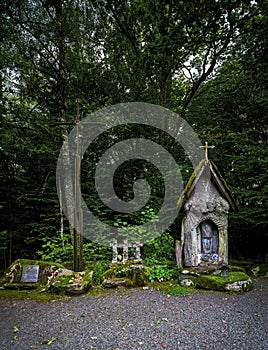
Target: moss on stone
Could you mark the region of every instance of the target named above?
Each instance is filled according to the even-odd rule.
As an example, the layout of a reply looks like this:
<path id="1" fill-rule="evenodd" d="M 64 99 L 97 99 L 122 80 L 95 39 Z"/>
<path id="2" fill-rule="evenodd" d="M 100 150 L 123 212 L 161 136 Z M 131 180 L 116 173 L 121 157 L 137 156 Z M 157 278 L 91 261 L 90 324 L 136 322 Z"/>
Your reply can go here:
<path id="1" fill-rule="evenodd" d="M 109 269 L 103 273 L 102 277 L 107 279 L 110 278 L 118 278 L 129 277 L 131 270 L 128 263 L 117 262 L 117 263 L 112 264 L 110 269 Z"/>
<path id="2" fill-rule="evenodd" d="M 55 293 L 59 295 L 77 295 L 85 293 L 92 287 L 91 280 L 92 282 L 92 277 L 88 271 L 83 272 L 85 273 L 79 273 L 73 272 L 73 274 L 71 275 L 61 275 L 55 276 L 55 277 L 52 282 L 48 289 L 50 292 Z M 81 282 L 76 282 L 77 277 L 81 278 Z"/>
<path id="3" fill-rule="evenodd" d="M 202 275 L 201 274 L 197 280 L 196 285 L 198 288 L 211 289 L 211 290 L 226 291 L 226 286 L 227 284 L 231 284 L 235 282 L 245 281 L 249 280 L 249 276 L 245 273 L 240 271 L 235 271 L 237 272 L 231 272 L 229 273 L 227 278 L 222 277 L 220 276 Z"/>
<path id="4" fill-rule="evenodd" d="M 239 281 L 243 281 L 249 279 L 249 277 L 245 272 L 239 271 L 233 271 L 235 272 L 230 272 L 227 279 L 228 281 L 228 283 L 233 282 Z"/>
<path id="5" fill-rule="evenodd" d="M 187 276 L 187 279 L 191 280 L 194 284 L 195 285 L 196 285 L 198 278 L 199 277 L 193 276 Z"/>
<path id="6" fill-rule="evenodd" d="M 178 206 L 183 207 L 185 203 L 189 197 L 189 192 L 191 191 L 197 176 L 199 177 L 201 171 L 201 174 L 204 170 L 207 165 L 210 168 L 210 172 L 212 171 L 211 169 L 213 169 L 223 186 L 224 191 L 227 196 L 229 204 L 230 204 L 233 210 L 237 210 L 237 206 L 232 196 L 230 189 L 229 189 L 227 184 L 216 165 L 215 165 L 213 161 L 209 160 L 207 164 L 206 159 L 202 159 L 196 167 L 190 178 L 187 183 L 185 188 L 182 193 L 177 203 Z"/>
<path id="7" fill-rule="evenodd" d="M 56 269 L 60 268 L 64 268 L 64 266 L 58 263 L 53 262 L 49 261 L 34 260 L 26 259 L 17 259 L 7 268 L 0 279 L 0 285 L 3 284 L 1 285 L 8 283 L 21 283 L 21 278 L 23 267 L 29 265 L 39 265 L 39 271 L 38 282 L 36 283 L 46 283 L 47 275 L 45 273 L 42 277 L 42 272 L 45 268 L 49 270 L 53 267 L 57 268 Z M 50 272 L 47 273 L 50 274 Z"/>
<path id="8" fill-rule="evenodd" d="M 148 270 L 144 265 L 140 264 L 134 264 L 130 261 L 125 263 L 121 262 L 118 262 L 111 265 L 111 268 L 106 271 L 102 276 L 103 280 L 114 279 L 112 280 L 119 279 L 127 279 L 131 282 L 132 286 L 137 286 L 135 287 L 144 286 L 148 281 L 149 276 L 149 272 Z"/>
<path id="9" fill-rule="evenodd" d="M 126 287 L 131 288 L 129 287 L 133 287 L 133 283 L 130 279 L 126 278 L 125 283 Z"/>
<path id="10" fill-rule="evenodd" d="M 234 265 L 235 266 L 229 266 L 230 271 L 233 272 L 241 272 L 246 273 L 246 270 L 242 267 Z"/>
<path id="11" fill-rule="evenodd" d="M 4 286 L 5 289 L 12 290 L 26 290 L 37 289 L 38 285 L 35 283 L 5 283 Z"/>
<path id="12" fill-rule="evenodd" d="M 149 278 L 149 274 L 150 274 L 148 270 L 144 265 L 142 268 L 135 268 L 133 269 L 133 273 L 131 277 L 131 279 L 133 283 L 134 286 L 139 286 L 137 287 L 143 286 L 147 283 Z"/>

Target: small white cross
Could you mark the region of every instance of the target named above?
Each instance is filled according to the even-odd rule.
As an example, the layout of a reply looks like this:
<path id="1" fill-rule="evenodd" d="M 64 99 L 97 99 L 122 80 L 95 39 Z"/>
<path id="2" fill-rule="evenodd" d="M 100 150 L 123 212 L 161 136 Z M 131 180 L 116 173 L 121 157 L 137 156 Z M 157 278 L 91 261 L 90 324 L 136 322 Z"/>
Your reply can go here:
<path id="1" fill-rule="evenodd" d="M 216 146 L 209 146 L 207 141 L 206 143 L 205 141 L 205 146 L 200 146 L 200 148 L 205 148 L 205 157 L 207 163 L 208 161 L 208 150 L 209 148 L 213 148 Z"/>

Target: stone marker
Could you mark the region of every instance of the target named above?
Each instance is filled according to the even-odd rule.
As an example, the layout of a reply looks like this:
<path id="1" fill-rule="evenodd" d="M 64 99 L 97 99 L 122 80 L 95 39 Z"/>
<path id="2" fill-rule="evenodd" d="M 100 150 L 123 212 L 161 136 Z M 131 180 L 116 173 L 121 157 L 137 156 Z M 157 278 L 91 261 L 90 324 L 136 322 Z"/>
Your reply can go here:
<path id="1" fill-rule="evenodd" d="M 115 263 L 122 260 L 123 264 L 127 262 L 129 258 L 128 254 L 128 250 L 130 247 L 134 247 L 135 249 L 134 260 L 138 262 L 142 261 L 141 256 L 140 247 L 142 247 L 142 244 L 138 241 L 133 244 L 129 243 L 128 240 L 123 240 L 123 243 L 118 243 L 116 239 L 114 239 L 110 244 L 110 245 L 112 248 L 112 263 Z M 121 257 L 122 256 L 118 254 L 118 248 L 123 248 L 123 256 Z"/>
<path id="2" fill-rule="evenodd" d="M 117 241 L 115 238 L 112 243 L 110 245 L 112 248 L 112 262 L 115 263 L 118 261 L 118 254 L 117 245 Z"/>
<path id="3" fill-rule="evenodd" d="M 21 279 L 21 282 L 28 283 L 34 283 L 38 282 L 39 269 L 39 265 L 27 265 L 23 266 L 23 267 Z"/>
<path id="4" fill-rule="evenodd" d="M 123 260 L 121 261 L 126 262 L 128 261 L 128 246 L 129 248 L 128 242 L 129 241 L 125 240 L 123 242 Z"/>
<path id="5" fill-rule="evenodd" d="M 138 240 L 133 246 L 135 249 L 135 253 L 134 257 L 135 261 L 140 261 L 142 260 L 141 257 L 140 247 L 142 247 L 142 245 Z"/>

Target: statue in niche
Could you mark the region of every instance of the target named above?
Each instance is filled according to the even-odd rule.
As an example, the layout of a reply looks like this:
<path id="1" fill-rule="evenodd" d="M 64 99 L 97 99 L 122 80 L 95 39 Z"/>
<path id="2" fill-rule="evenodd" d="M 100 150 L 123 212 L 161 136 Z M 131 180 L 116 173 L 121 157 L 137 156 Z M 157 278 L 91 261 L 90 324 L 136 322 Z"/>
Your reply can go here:
<path id="1" fill-rule="evenodd" d="M 207 253 L 217 253 L 218 251 L 218 235 L 217 230 L 215 226 L 212 222 L 208 221 L 205 221 L 200 224 L 201 238 L 201 248 L 202 252 Z"/>
<path id="2" fill-rule="evenodd" d="M 212 249 L 211 250 L 212 246 L 211 242 L 212 244 L 211 240 L 212 242 L 211 238 L 202 238 L 202 249 L 204 252 L 205 253 L 209 253 L 213 250 Z"/>

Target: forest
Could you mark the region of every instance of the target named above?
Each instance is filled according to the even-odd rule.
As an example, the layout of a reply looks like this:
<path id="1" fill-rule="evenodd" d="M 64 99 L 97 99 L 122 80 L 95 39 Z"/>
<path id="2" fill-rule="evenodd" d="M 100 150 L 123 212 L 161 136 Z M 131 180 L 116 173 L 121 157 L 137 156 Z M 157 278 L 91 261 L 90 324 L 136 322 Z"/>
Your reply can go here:
<path id="1" fill-rule="evenodd" d="M 61 211 L 56 185 L 57 160 L 64 140 L 78 121 L 105 107 L 128 102 L 144 102 L 165 107 L 187 121 L 203 143 L 207 142 L 215 147 L 209 150 L 209 156 L 218 167 L 237 203 L 238 210 L 229 214 L 229 256 L 235 259 L 257 259 L 265 261 L 268 249 L 267 234 L 268 177 L 267 172 L 268 70 L 268 0 L 262 0 L 197 0 L 55 0 L 2 0 L 0 6 L 0 71 L 1 140 L 0 145 L 0 209 L 1 213 L 0 240 L 0 273 L 16 258 L 51 260 L 64 263 L 72 261 L 75 232 Z M 164 144 L 180 166 L 184 181 L 187 182 L 193 170 L 181 148 L 160 134 L 154 134 L 147 130 L 131 130 L 126 126 L 99 139 L 87 150 L 81 172 L 83 197 L 96 216 L 111 224 L 127 226 L 150 219 L 162 204 L 163 186 L 161 176 L 153 167 L 137 159 L 120 166 L 113 181 L 119 198 L 131 199 L 133 179 L 150 177 L 151 195 L 143 217 L 127 214 L 120 216 L 110 212 L 97 198 L 94 181 L 94 170 L 100 156 L 114 141 L 143 133 L 145 138 L 150 134 L 155 141 Z M 84 260 L 110 259 L 111 247 L 84 238 Z M 180 236 L 180 214 L 165 233 L 174 240 Z M 170 241 L 165 237 L 164 244 L 158 244 L 159 254 L 164 254 Z M 150 252 L 150 243 L 143 249 L 143 254 Z"/>

